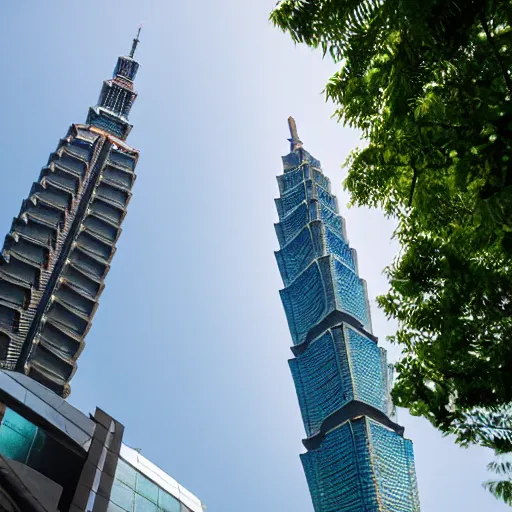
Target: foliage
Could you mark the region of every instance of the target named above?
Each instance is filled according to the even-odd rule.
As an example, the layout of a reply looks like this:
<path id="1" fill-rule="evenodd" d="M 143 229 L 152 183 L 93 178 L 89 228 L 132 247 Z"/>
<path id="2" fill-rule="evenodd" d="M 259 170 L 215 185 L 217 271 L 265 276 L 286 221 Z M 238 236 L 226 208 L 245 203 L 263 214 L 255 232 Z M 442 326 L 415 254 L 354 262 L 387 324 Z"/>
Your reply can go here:
<path id="1" fill-rule="evenodd" d="M 512 463 L 508 460 L 504 459 L 502 455 L 509 455 L 512 451 L 512 407 L 493 407 L 486 410 L 478 409 L 473 410 L 471 414 L 467 414 L 460 422 L 455 422 L 452 432 L 457 435 L 457 442 L 464 446 L 471 444 L 477 444 L 492 449 L 500 458 L 488 464 L 488 470 L 504 478 L 485 482 L 483 486 L 487 489 L 498 499 L 502 500 L 509 505 L 512 505 Z"/>
<path id="2" fill-rule="evenodd" d="M 512 463 L 506 461 L 502 462 L 494 461 L 488 464 L 488 469 L 500 476 L 505 476 L 505 479 L 494 481 L 488 481 L 484 483 L 484 487 L 488 489 L 497 499 L 502 499 L 507 505 L 512 505 Z"/>
<path id="3" fill-rule="evenodd" d="M 368 146 L 354 151 L 348 159 L 349 173 L 345 182 L 354 204 L 382 208 L 386 215 L 398 218 L 396 234 L 402 250 L 386 271 L 390 282 L 389 292 L 378 300 L 387 315 L 398 320 L 399 328 L 391 340 L 400 344 L 404 353 L 397 365 L 398 379 L 392 394 L 396 404 L 425 417 L 445 433 L 455 433 L 462 444 L 473 443 L 489 446 L 486 429 L 468 428 L 468 419 L 484 413 L 494 420 L 501 409 L 510 419 L 508 404 L 512 403 L 512 94 L 512 4 L 506 1 L 426 0 L 421 2 L 390 0 L 282 0 L 270 16 L 274 23 L 292 36 L 293 40 L 322 50 L 341 65 L 326 87 L 326 96 L 335 103 L 337 119 L 361 130 Z M 488 487 L 507 501 L 510 482 Z"/>

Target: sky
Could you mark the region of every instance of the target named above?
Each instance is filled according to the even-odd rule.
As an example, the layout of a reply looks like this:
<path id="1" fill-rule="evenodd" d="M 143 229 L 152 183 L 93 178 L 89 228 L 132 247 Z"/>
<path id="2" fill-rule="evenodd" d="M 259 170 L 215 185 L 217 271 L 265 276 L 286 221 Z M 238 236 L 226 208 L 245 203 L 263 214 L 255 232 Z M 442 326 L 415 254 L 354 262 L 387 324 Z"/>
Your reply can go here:
<path id="1" fill-rule="evenodd" d="M 341 164 L 360 141 L 357 133 L 330 118 L 334 108 L 322 96 L 324 84 L 337 67 L 306 47 L 298 47 L 267 21 L 276 0 L 99 1 L 24 0 L 4 3 L 0 20 L 1 93 L 0 232 L 6 233 L 42 167 L 71 123 L 85 122 L 88 107 L 96 103 L 103 79 L 110 78 L 118 55 L 127 53 L 140 22 L 144 24 L 137 56 L 141 66 L 136 84 L 139 96 L 130 116 L 134 126 L 128 142 L 141 151 L 133 197 L 104 292 L 72 384 L 71 404 L 89 413 L 98 405 L 126 426 L 124 442 L 137 449 L 199 497 L 211 512 L 313 511 L 299 457 L 304 431 L 288 365 L 291 340 L 278 292 L 282 285 L 273 253 L 278 247 L 273 225 L 278 220 L 273 200 L 278 194 L 275 176 L 282 172 L 280 157 L 288 152 L 287 116 L 294 115 L 304 145 L 321 163 L 337 194 L 351 244 L 358 252 L 360 274 L 368 283 L 375 332 L 393 359 L 399 353 L 384 340 L 395 328 L 376 307 L 374 298 L 388 289 L 383 270 L 398 249 L 391 239 L 393 225 L 379 212 L 347 207 L 348 197 L 341 184 L 346 172 Z M 462 449 L 436 431 L 425 419 L 411 417 L 402 409 L 397 417 L 414 443 L 422 512 L 496 512 L 508 510 L 481 487 L 492 453 L 482 449 Z"/>

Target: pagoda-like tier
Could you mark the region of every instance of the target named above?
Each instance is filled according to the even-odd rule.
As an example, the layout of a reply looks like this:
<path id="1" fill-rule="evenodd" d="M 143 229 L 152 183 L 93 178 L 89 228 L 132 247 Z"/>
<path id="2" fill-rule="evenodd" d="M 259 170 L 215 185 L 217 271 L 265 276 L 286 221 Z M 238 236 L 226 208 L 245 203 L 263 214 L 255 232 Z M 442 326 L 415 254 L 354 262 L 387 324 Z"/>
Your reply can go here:
<path id="1" fill-rule="evenodd" d="M 329 316 L 336 323 L 343 318 L 371 335 L 372 330 L 365 282 L 357 274 L 357 253 L 349 247 L 345 232 L 344 221 L 338 212 L 337 200 L 331 193 L 329 179 L 321 172 L 320 163 L 300 147 L 301 161 L 297 167 L 293 167 L 295 153 L 284 158 L 285 174 L 278 177 L 281 196 L 276 202 L 280 222 L 275 226 L 281 249 L 277 252 L 276 256 L 285 287 L 280 293 L 283 302 L 294 344 L 301 345 L 308 341 L 312 331 Z"/>
<path id="2" fill-rule="evenodd" d="M 373 335 L 366 284 L 358 275 L 356 252 L 349 247 L 344 220 L 339 214 L 337 200 L 331 192 L 330 180 L 322 173 L 320 162 L 305 151 L 297 134 L 294 121 L 290 118 L 291 152 L 283 158 L 284 172 L 278 179 L 280 196 L 276 201 L 279 221 L 275 226 L 280 248 L 276 257 L 285 288 L 280 292 L 293 342 L 292 351 L 295 357 L 289 361 L 307 437 L 303 442 L 308 451 L 301 456 L 316 512 L 381 512 L 417 512 L 419 508 L 411 441 L 403 438 L 403 428 L 394 422 L 393 405 L 390 398 L 391 368 L 387 362 L 386 351 L 378 346 L 377 338 Z"/>
<path id="3" fill-rule="evenodd" d="M 69 382 L 77 368 L 76 361 L 84 347 L 84 339 L 89 330 L 115 249 L 134 183 L 138 152 L 124 142 L 131 128 L 128 116 L 136 95 L 133 84 L 139 65 L 132 57 L 139 41 L 137 34 L 129 56 L 119 57 L 112 79 L 104 82 L 98 104 L 89 110 L 87 124 L 72 125 L 65 138 L 61 140 L 30 192 L 6 237 L 0 260 L 0 368 L 23 372 L 63 396 L 70 393 Z"/>
<path id="4" fill-rule="evenodd" d="M 90 327 L 121 230 L 135 177 L 134 169 L 139 154 L 121 141 L 97 129 L 82 125 L 73 125 L 49 160 L 47 165 L 41 172 L 39 181 L 34 184 L 6 238 L 0 262 L 0 359 L 4 368 L 13 369 L 19 367 L 27 374 L 61 394 L 66 394 L 66 386 L 76 369 L 76 361 L 84 345 L 84 338 Z"/>

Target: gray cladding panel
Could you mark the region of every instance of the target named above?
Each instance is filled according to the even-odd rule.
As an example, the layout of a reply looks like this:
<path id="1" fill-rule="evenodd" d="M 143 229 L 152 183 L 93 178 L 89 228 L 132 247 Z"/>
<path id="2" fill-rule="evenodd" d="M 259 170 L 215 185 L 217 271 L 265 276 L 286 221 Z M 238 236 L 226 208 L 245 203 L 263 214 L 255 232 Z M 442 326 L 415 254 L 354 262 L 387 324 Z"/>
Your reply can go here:
<path id="1" fill-rule="evenodd" d="M 62 210 L 65 210 L 71 207 L 72 198 L 72 194 L 54 186 L 54 185 L 45 179 L 41 184 L 37 184 L 36 188 L 35 197 L 40 200 L 48 203 Z"/>
<path id="2" fill-rule="evenodd" d="M 97 198 L 91 203 L 91 207 L 90 209 L 96 216 L 104 219 L 115 226 L 119 226 L 122 223 L 124 211 L 121 209 L 107 203 L 101 199 Z"/>
<path id="3" fill-rule="evenodd" d="M 87 230 L 93 233 L 108 243 L 114 243 L 118 237 L 119 231 L 113 226 L 103 221 L 100 218 L 90 215 L 85 218 L 84 226 Z"/>
<path id="4" fill-rule="evenodd" d="M 75 357 L 81 346 L 79 341 L 69 333 L 67 333 L 56 325 L 53 325 L 50 318 L 45 324 L 41 334 L 41 339 L 45 344 L 47 346 L 51 347 L 64 358 L 71 359 Z"/>
<path id="5" fill-rule="evenodd" d="M 89 233 L 83 231 L 78 237 L 77 242 L 77 246 L 81 247 L 85 251 L 106 262 L 108 262 L 112 256 L 114 249 L 112 246 Z"/>
<path id="6" fill-rule="evenodd" d="M 28 217 L 39 220 L 56 229 L 64 219 L 64 213 L 63 211 L 41 202 L 40 201 L 34 204 L 30 201 L 26 201 L 22 210 Z"/>
<path id="7" fill-rule="evenodd" d="M 10 252 L 17 255 L 21 258 L 28 263 L 31 263 L 38 267 L 43 266 L 47 258 L 48 250 L 40 245 L 32 242 L 24 238 L 20 238 L 17 243 L 13 244 Z"/>
<path id="8" fill-rule="evenodd" d="M 71 254 L 70 260 L 84 273 L 89 275 L 98 280 L 102 279 L 107 271 L 109 267 L 101 259 L 93 257 L 84 252 L 78 245 Z"/>
<path id="9" fill-rule="evenodd" d="M 0 280 L 0 300 L 11 304 L 16 307 L 22 307 L 26 301 L 30 294 L 30 290 L 16 285 L 5 280 Z"/>
<path id="10" fill-rule="evenodd" d="M 88 325 L 88 321 L 77 314 L 64 304 L 60 302 L 54 301 L 51 305 L 48 311 L 48 318 L 74 333 L 79 335 L 83 335 Z"/>
<path id="11" fill-rule="evenodd" d="M 38 241 L 42 245 L 47 245 L 48 240 L 52 240 L 56 232 L 56 229 L 51 227 L 44 223 L 35 221 L 28 219 L 27 222 L 21 220 L 16 222 L 15 227 L 16 233 L 23 235 L 28 238 Z"/>
<path id="12" fill-rule="evenodd" d="M 103 177 L 107 180 L 114 183 L 120 187 L 124 189 L 129 190 L 132 188 L 134 179 L 135 176 L 133 172 L 128 172 L 124 170 L 111 166 L 107 166 L 103 172 Z"/>
<path id="13" fill-rule="evenodd" d="M 60 169 L 56 167 L 52 169 L 46 169 L 43 173 L 47 181 L 57 188 L 62 189 L 67 192 L 74 195 L 78 192 L 80 183 L 79 179 L 73 175 Z"/>
<path id="14" fill-rule="evenodd" d="M 84 345 L 83 340 L 90 327 L 121 229 L 135 176 L 134 169 L 139 154 L 122 142 L 92 127 L 74 125 L 49 159 L 48 165 L 41 170 L 40 181 L 32 186 L 29 198 L 23 202 L 19 217 L 15 220 L 4 245 L 3 257 L 0 261 L 0 324 L 9 338 L 7 356 L 0 357 L 0 367 L 23 371 L 65 396 L 69 391 L 68 382 L 77 367 L 75 361 Z"/>
<path id="15" fill-rule="evenodd" d="M 74 290 L 67 285 L 68 284 L 62 283 L 59 287 L 56 292 L 56 296 L 60 301 L 76 310 L 81 314 L 85 316 L 89 316 L 92 314 L 95 304 L 94 300 L 90 299 Z"/>
<path id="16" fill-rule="evenodd" d="M 103 182 L 101 183 L 96 192 L 98 196 L 118 207 L 124 208 L 128 202 L 129 198 L 129 193 L 123 190 L 121 190 Z"/>
<path id="17" fill-rule="evenodd" d="M 70 152 L 69 153 L 63 148 L 60 152 L 54 153 L 55 157 L 51 158 L 50 157 L 50 161 L 65 170 L 69 173 L 77 177 L 84 177 L 86 173 L 87 169 L 87 163 L 82 160 L 81 158 L 74 155 Z"/>
<path id="18" fill-rule="evenodd" d="M 0 304 L 0 327 L 5 329 L 12 330 L 14 324 L 18 318 L 18 314 L 17 310 L 12 307 L 9 307 L 3 304 Z"/>
<path id="19" fill-rule="evenodd" d="M 69 264 L 63 274 L 64 282 L 67 282 L 71 286 L 84 293 L 91 298 L 95 299 L 101 291 L 101 285 L 99 281 L 92 279 L 73 264 Z"/>
<path id="20" fill-rule="evenodd" d="M 40 273 L 40 269 L 21 260 L 13 255 L 9 255 L 9 263 L 2 266 L 0 266 L 0 279 L 3 279 L 2 274 L 6 274 L 6 278 L 14 281 L 18 281 L 26 285 L 38 287 Z"/>
<path id="21" fill-rule="evenodd" d="M 95 425 L 94 421 L 89 418 L 44 386 L 25 375 L 15 372 L 0 370 L 0 390 L 21 404 L 27 406 L 72 440 L 87 451 L 94 433 Z"/>
<path id="22" fill-rule="evenodd" d="M 62 359 L 56 351 L 52 350 L 43 343 L 38 343 L 34 350 L 34 356 L 31 361 L 32 365 L 38 368 L 40 372 L 52 378 L 50 379 L 60 386 L 65 385 L 66 381 L 70 378 L 74 370 L 74 366 L 73 362 Z"/>
<path id="23" fill-rule="evenodd" d="M 131 153 L 119 150 L 114 148 L 111 152 L 109 156 L 109 162 L 122 168 L 132 171 L 134 171 L 137 161 L 138 156 L 134 150 Z"/>

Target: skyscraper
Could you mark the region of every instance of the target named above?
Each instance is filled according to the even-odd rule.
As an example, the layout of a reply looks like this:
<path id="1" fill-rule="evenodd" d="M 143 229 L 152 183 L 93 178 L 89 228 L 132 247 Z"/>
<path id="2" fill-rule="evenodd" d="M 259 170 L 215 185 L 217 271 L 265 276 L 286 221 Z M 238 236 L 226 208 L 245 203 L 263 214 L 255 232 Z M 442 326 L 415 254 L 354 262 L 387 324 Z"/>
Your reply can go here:
<path id="1" fill-rule="evenodd" d="M 123 444 L 124 426 L 99 407 L 92 416 L 84 414 L 63 399 L 69 394 L 69 384 L 101 294 L 134 182 L 138 152 L 125 142 L 131 127 L 128 116 L 136 95 L 133 84 L 139 65 L 133 57 L 140 38 L 137 34 L 129 56 L 119 57 L 112 79 L 104 82 L 97 105 L 89 110 L 86 124 L 72 125 L 43 169 L 7 236 L 0 262 L 0 511 L 24 512 L 204 512 L 205 505 L 193 494 L 136 450 Z"/>
<path id="2" fill-rule="evenodd" d="M 320 162 L 303 149 L 293 118 L 289 118 L 291 151 L 283 159 L 284 173 L 278 177 L 280 196 L 276 202 L 280 222 L 275 225 L 280 247 L 276 257 L 285 288 L 280 292 L 293 342 L 293 357 L 289 362 L 296 389 L 307 438 L 303 442 L 307 450 L 301 457 L 315 512 L 417 512 L 419 507 L 412 443 L 403 437 L 404 429 L 395 422 L 390 394 L 391 367 L 387 364 L 386 351 L 379 347 L 373 334 L 365 282 L 358 275 L 356 252 L 349 247 L 344 221 L 339 214 L 337 202 L 330 189 L 330 181 L 322 172 Z"/>
<path id="3" fill-rule="evenodd" d="M 134 81 L 139 65 L 133 58 L 139 39 L 139 33 L 134 40 L 129 56 L 119 57 L 112 79 L 104 82 L 97 105 L 89 110 L 86 124 L 73 124 L 50 157 L 30 191 L 6 238 L 0 260 L 0 368 L 22 372 L 65 397 L 70 393 L 69 382 L 76 370 L 76 361 L 84 347 L 84 339 L 90 328 L 114 253 L 134 181 L 138 152 L 125 142 L 131 128 L 127 118 L 135 98 Z"/>

